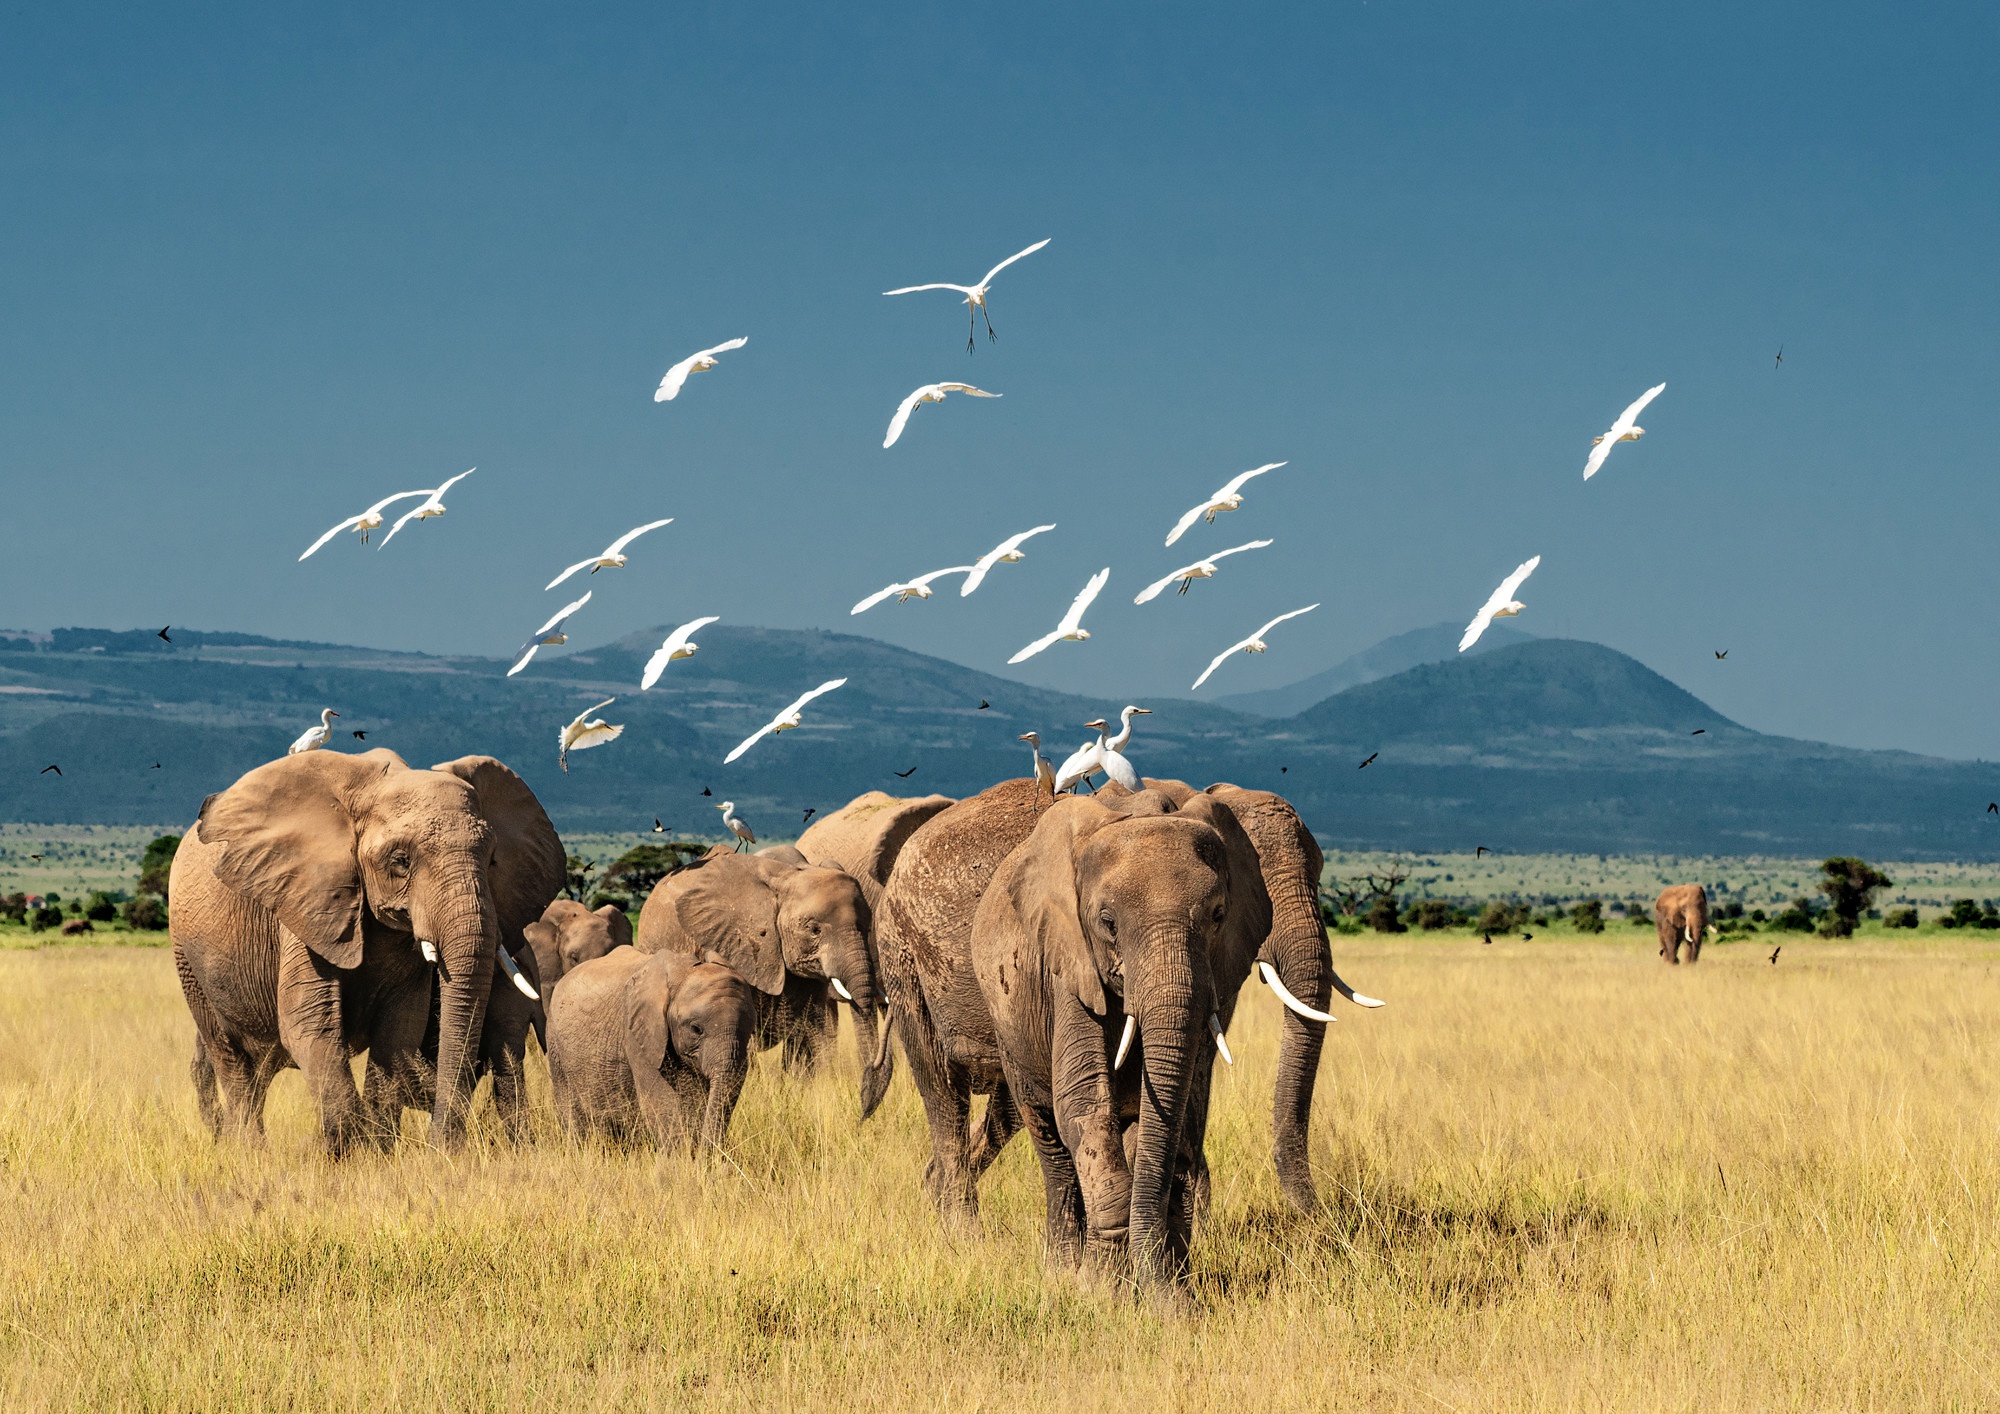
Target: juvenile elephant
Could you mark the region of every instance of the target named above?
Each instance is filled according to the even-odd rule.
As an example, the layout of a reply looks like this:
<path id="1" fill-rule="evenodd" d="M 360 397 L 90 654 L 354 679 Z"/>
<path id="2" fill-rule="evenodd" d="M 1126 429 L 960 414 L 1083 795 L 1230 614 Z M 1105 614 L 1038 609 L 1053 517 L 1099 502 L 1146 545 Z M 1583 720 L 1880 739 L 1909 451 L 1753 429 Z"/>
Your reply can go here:
<path id="1" fill-rule="evenodd" d="M 732 968 L 671 953 L 644 954 L 622 947 L 574 968 L 555 986 L 548 1007 L 549 1065 L 557 1109 L 572 1136 L 606 1133 L 625 1139 L 647 1132 L 663 1147 L 684 1148 L 691 1139 L 706 1147 L 720 1148 L 743 1085 L 759 1010 L 757 992 Z"/>
<path id="2" fill-rule="evenodd" d="M 522 932 L 534 959 L 544 1002 L 562 977 L 582 963 L 606 955 L 615 948 L 630 946 L 634 940 L 631 923 L 624 911 L 610 903 L 593 910 L 571 899 L 559 898 L 548 904 L 538 920 L 528 924 Z M 540 1022 L 535 1027 L 538 1039 L 547 1051 L 547 1036 Z"/>
<path id="3" fill-rule="evenodd" d="M 1660 955 L 1671 965 L 1678 965 L 1680 948 L 1684 940 L 1688 948 L 1688 962 L 1692 964 L 1698 961 L 1708 924 L 1708 901 L 1704 886 L 1698 884 L 1668 886 L 1658 896 L 1654 908 Z"/>
<path id="4" fill-rule="evenodd" d="M 643 953 L 669 952 L 727 962 L 763 995 L 757 1043 L 759 1050 L 783 1043 L 788 1067 L 809 1068 L 814 1059 L 810 1021 L 828 986 L 853 1008 L 862 1067 L 861 1096 L 864 1118 L 879 1102 L 887 1083 L 886 1033 L 878 1034 L 880 1000 L 867 942 L 869 910 L 859 883 L 842 870 L 797 862 L 795 850 L 743 855 L 718 848 L 656 885 L 642 910 L 635 945 Z"/>
<path id="5" fill-rule="evenodd" d="M 562 880 L 564 851 L 520 778 L 492 758 L 471 757 L 431 770 L 414 770 L 389 750 L 356 755 L 319 751 L 289 756 L 254 769 L 206 802 L 173 861 L 170 918 L 176 965 L 201 1042 L 193 1074 L 204 1116 L 215 1132 L 261 1134 L 264 1094 L 279 1068 L 298 1065 L 315 1097 L 325 1148 L 337 1155 L 364 1136 L 383 1147 L 393 1142 L 403 1104 L 430 1097 L 433 1142 L 448 1148 L 461 1143 L 465 1105 L 479 1058 L 499 950 L 545 907 Z M 422 1055 L 436 972 L 439 1015 L 435 1073 Z M 364 1089 L 357 1093 L 348 1061 L 363 1049 L 369 1054 Z"/>

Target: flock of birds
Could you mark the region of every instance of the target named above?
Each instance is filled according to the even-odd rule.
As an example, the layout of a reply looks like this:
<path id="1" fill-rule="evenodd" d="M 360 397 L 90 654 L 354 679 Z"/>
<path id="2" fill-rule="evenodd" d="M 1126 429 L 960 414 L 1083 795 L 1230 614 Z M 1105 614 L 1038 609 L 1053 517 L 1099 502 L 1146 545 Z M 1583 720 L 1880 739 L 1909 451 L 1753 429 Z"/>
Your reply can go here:
<path id="1" fill-rule="evenodd" d="M 1135 789 L 1139 776 L 1123 753 L 1132 735 L 1132 718 L 1149 710 L 1128 705 L 1115 736 L 1102 719 L 1085 724 L 1099 733 L 1056 769 L 1041 754 L 1038 734 L 1027 732 L 1037 778 L 1056 792 L 1075 789 L 1100 773 Z M 972 595 L 995 567 L 1025 560 L 1024 542 L 1058 528 L 1048 523 L 1012 535 L 970 565 L 954 565 L 894 582 L 858 601 L 849 612 L 858 616 L 884 603 L 929 599 L 938 580 L 961 574 L 960 597 Z M 299 556 L 302 562 L 344 532 L 354 532 L 364 544 L 387 522 L 388 507 L 413 499 L 420 503 L 399 516 L 376 548 L 384 548 L 407 525 L 445 515 L 444 496 L 475 467 L 434 488 L 395 493 L 328 529 Z M 999 262 L 973 285 L 936 282 L 884 291 L 888 297 L 941 289 L 959 294 L 968 308 L 968 353 L 974 349 L 980 319 L 995 339 L 988 300 L 993 281 L 1004 269 L 1050 244 L 1045 238 Z M 1091 575 L 1053 629 L 1031 641 L 1006 661 L 1017 665 L 1063 642 L 1087 641 L 1084 616 L 1110 580 L 1108 566 Z M 1267 463 L 1234 476 L 1178 519 L 1163 542 L 1171 548 L 1197 525 L 1243 507 L 1246 484 L 1288 463 Z M 1541 562 L 1536 554 L 1510 574 L 1472 617 L 1458 646 L 1470 650 L 1495 618 L 1517 616 L 1525 607 L 1515 595 Z M 1183 596 L 1196 580 L 1214 578 L 1223 559 L 1273 545 L 1267 537 L 1207 554 L 1144 587 L 1132 602 L 1143 606 L 1173 587 Z M 615 741 L 624 729 L 593 715 L 616 702 L 615 696 L 593 705 L 559 728 L 558 760 L 565 773 L 569 754 Z M 1594 441 L 1583 472 L 1586 482 L 1601 470 L 1614 445 L 1644 436 L 1636 418 L 1665 388 L 1664 382 L 1645 391 Z M 721 356 L 745 347 L 748 337 L 736 337 L 683 358 L 668 369 L 654 392 L 655 403 L 678 399 L 692 375 L 718 368 Z M 625 567 L 632 542 L 673 522 L 669 516 L 635 526 L 598 553 L 567 566 L 544 587 L 546 593 L 578 574 Z M 940 381 L 919 386 L 900 401 L 890 421 L 882 446 L 895 447 L 916 408 L 955 393 L 985 399 L 1001 396 L 962 382 Z M 655 686 L 670 664 L 696 654 L 694 634 L 719 619 L 706 615 L 676 627 L 647 662 L 639 685 L 642 692 Z M 526 670 L 541 647 L 567 643 L 567 624 L 593 597 L 588 590 L 552 615 L 522 643 L 506 675 Z M 805 707 L 848 681 L 838 677 L 804 693 L 727 753 L 725 764 L 738 760 L 762 738 L 801 726 Z M 1265 637 L 1280 624 L 1317 609 L 1317 603 L 1280 614 L 1215 655 L 1190 688 L 1196 691 L 1235 654 L 1267 652 Z M 325 747 L 332 738 L 330 710 L 290 748 L 294 753 Z M 755 838 L 724 801 L 724 823 L 745 843 Z"/>

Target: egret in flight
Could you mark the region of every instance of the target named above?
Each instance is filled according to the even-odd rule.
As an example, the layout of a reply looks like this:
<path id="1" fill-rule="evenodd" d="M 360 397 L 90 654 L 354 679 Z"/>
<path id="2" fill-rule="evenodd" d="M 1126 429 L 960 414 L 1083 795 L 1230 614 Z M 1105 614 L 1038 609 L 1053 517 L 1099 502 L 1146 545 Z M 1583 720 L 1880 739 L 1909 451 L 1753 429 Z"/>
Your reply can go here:
<path id="1" fill-rule="evenodd" d="M 623 568 L 627 563 L 627 556 L 622 552 L 633 540 L 646 533 L 672 523 L 673 518 L 664 518 L 634 528 L 615 540 L 600 554 L 578 562 L 568 567 L 544 587 L 546 592 L 587 567 L 593 574 L 604 568 Z"/>
<path id="2" fill-rule="evenodd" d="M 1274 542 L 1270 539 L 1262 539 L 1220 551 L 1194 563 L 1177 570 L 1148 586 L 1133 601 L 1136 605 L 1145 603 L 1156 597 L 1175 581 L 1179 581 L 1178 593 L 1185 594 L 1194 580 L 1213 577 L 1217 571 L 1216 560 L 1241 552 L 1267 547 Z"/>
<path id="3" fill-rule="evenodd" d="M 1243 501 L 1242 488 L 1250 479 L 1288 464 L 1281 462 L 1265 465 L 1240 474 L 1229 481 L 1206 500 L 1183 515 L 1165 540 L 1165 546 L 1171 546 L 1200 519 L 1213 523 L 1217 514 L 1238 509 Z"/>
<path id="4" fill-rule="evenodd" d="M 1520 586 L 1538 567 L 1541 557 L 1537 555 L 1521 565 L 1507 577 L 1482 606 L 1465 630 L 1458 647 L 1458 652 L 1464 652 L 1478 641 L 1494 618 L 1516 616 L 1526 606 L 1512 597 Z"/>
<path id="5" fill-rule="evenodd" d="M 988 290 L 995 277 L 1009 265 L 1049 244 L 1050 239 L 1044 239 L 1007 258 L 991 269 L 977 284 L 970 286 L 941 282 L 901 288 L 884 292 L 885 297 L 938 289 L 955 291 L 964 295 L 968 310 L 968 353 L 975 349 L 976 316 L 985 316 L 990 340 L 998 339 L 991 326 L 987 300 Z"/>
<path id="6" fill-rule="evenodd" d="M 725 757 L 725 764 L 735 761 L 764 736 L 799 727 L 802 723 L 800 713 L 802 708 L 811 701 L 844 685 L 847 679 L 843 677 L 825 682 L 797 698 L 769 722 L 739 744 Z"/>
<path id="7" fill-rule="evenodd" d="M 1219 666 L 1233 654 L 1238 652 L 1263 653 L 1268 648 L 1262 637 L 1280 623 L 1308 612 L 1320 606 L 1316 603 L 1281 615 L 1268 622 L 1250 636 L 1234 644 L 1215 657 L 1192 686 L 1191 690 L 1198 689 Z"/>
<path id="8" fill-rule="evenodd" d="M 894 595 L 898 603 L 914 598 L 928 599 L 933 593 L 929 584 L 937 578 L 954 573 L 970 574 L 974 566 L 956 566 L 927 573 L 905 582 L 894 583 L 864 598 L 851 609 L 851 615 L 858 615 Z"/>
<path id="9" fill-rule="evenodd" d="M 745 844 L 756 844 L 756 838 L 750 826 L 734 815 L 734 801 L 725 801 L 718 804 L 717 808 L 722 812 L 723 823 L 739 841 L 738 848 L 739 852 Z"/>
<path id="10" fill-rule="evenodd" d="M 559 645 L 567 642 L 566 619 L 590 601 L 591 592 L 587 591 L 585 595 L 561 609 L 523 643 L 513 664 L 505 675 L 512 676 L 523 670 L 543 645 Z"/>
<path id="11" fill-rule="evenodd" d="M 385 498 L 358 515 L 344 520 L 324 533 L 299 558 L 300 562 L 308 558 L 342 531 L 353 530 L 358 532 L 362 543 L 366 543 L 372 530 L 380 528 L 385 519 L 383 512 L 386 507 L 400 500 L 427 496 L 434 493 L 421 490 L 393 494 Z"/>
<path id="12" fill-rule="evenodd" d="M 601 719 L 589 720 L 590 715 L 615 701 L 615 697 L 603 701 L 579 714 L 559 731 L 559 763 L 564 773 L 567 774 L 567 756 L 570 752 L 588 749 L 616 739 L 623 733 L 624 725 L 609 725 Z"/>
<path id="13" fill-rule="evenodd" d="M 654 395 L 654 402 L 670 401 L 676 398 L 691 373 L 710 370 L 718 365 L 716 355 L 742 348 L 747 342 L 747 337 L 739 337 L 713 347 L 702 350 L 675 364 L 665 374 Z"/>
<path id="14" fill-rule="evenodd" d="M 1083 641 L 1091 635 L 1081 627 L 1082 616 L 1108 581 L 1110 571 L 1107 566 L 1093 576 L 1079 592 L 1055 629 L 1021 649 L 1008 660 L 1009 664 L 1017 664 L 1040 653 L 1060 640 Z"/>
<path id="15" fill-rule="evenodd" d="M 999 564 L 1020 562 L 1026 558 L 1025 553 L 1019 548 L 1028 538 L 1057 528 L 1053 523 L 1026 531 L 1010 537 L 976 561 L 961 589 L 961 597 L 970 596 L 983 580 L 990 569 Z"/>
<path id="16" fill-rule="evenodd" d="M 1031 731 L 1020 735 L 1017 739 L 1030 745 L 1033 758 L 1032 777 L 1036 784 L 1037 794 L 1044 788 L 1053 796 L 1055 792 L 1055 777 L 1054 768 L 1040 749 L 1040 739 L 1038 733 Z"/>
<path id="17" fill-rule="evenodd" d="M 667 665 L 673 661 L 693 656 L 700 646 L 691 641 L 692 634 L 718 620 L 719 616 L 707 616 L 686 623 L 674 629 L 650 658 L 645 667 L 641 685 L 642 692 L 651 688 L 657 682 Z"/>
<path id="18" fill-rule="evenodd" d="M 900 437 L 914 408 L 921 403 L 943 403 L 947 392 L 959 392 L 983 398 L 997 398 L 1004 395 L 986 392 L 964 383 L 947 381 L 923 385 L 904 398 L 893 417 L 883 444 L 885 449 L 893 446 Z"/>
<path id="19" fill-rule="evenodd" d="M 320 725 L 307 729 L 288 748 L 288 755 L 304 753 L 327 746 L 332 736 L 331 720 L 341 714 L 329 708 L 322 711 Z"/>
<path id="20" fill-rule="evenodd" d="M 1667 386 L 1664 382 L 1649 389 L 1626 409 L 1606 433 L 1594 439 L 1592 452 L 1589 456 L 1583 476 L 1587 482 L 1602 466 L 1616 442 L 1640 440 L 1646 430 L 1636 424 L 1636 418 Z"/>
<path id="21" fill-rule="evenodd" d="M 440 517 L 447 512 L 441 497 L 457 482 L 472 474 L 477 468 L 473 468 L 449 479 L 439 487 L 425 494 L 427 499 L 398 519 L 378 546 L 378 552 L 410 521 Z"/>

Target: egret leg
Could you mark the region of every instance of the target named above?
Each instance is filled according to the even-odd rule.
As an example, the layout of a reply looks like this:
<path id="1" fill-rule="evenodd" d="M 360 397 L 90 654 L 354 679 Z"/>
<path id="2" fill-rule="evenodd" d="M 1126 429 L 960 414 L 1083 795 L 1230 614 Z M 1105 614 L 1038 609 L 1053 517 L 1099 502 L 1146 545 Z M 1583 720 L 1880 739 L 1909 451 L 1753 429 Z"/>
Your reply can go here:
<path id="1" fill-rule="evenodd" d="M 983 304 L 979 308 L 981 315 L 985 320 L 989 336 L 989 341 L 997 341 L 997 335 L 993 330 L 990 320 L 990 313 Z"/>
<path id="2" fill-rule="evenodd" d="M 968 353 L 972 354 L 976 350 L 975 338 L 977 322 L 976 313 L 976 308 L 969 308 L 968 341 Z"/>

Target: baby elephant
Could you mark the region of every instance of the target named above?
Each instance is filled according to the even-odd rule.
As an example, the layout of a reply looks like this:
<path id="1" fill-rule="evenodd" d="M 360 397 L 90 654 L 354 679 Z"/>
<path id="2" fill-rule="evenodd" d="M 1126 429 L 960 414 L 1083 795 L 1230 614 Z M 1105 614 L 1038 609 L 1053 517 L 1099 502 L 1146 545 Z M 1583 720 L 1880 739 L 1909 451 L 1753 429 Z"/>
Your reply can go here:
<path id="1" fill-rule="evenodd" d="M 557 984 L 548 1003 L 548 1058 L 557 1109 L 572 1136 L 604 1133 L 625 1139 L 649 1132 L 662 1147 L 685 1148 L 692 1138 L 712 1148 L 721 1145 L 744 1081 L 759 1013 L 758 992 L 728 966 L 667 953 L 646 954 L 622 947 L 570 969 Z"/>

